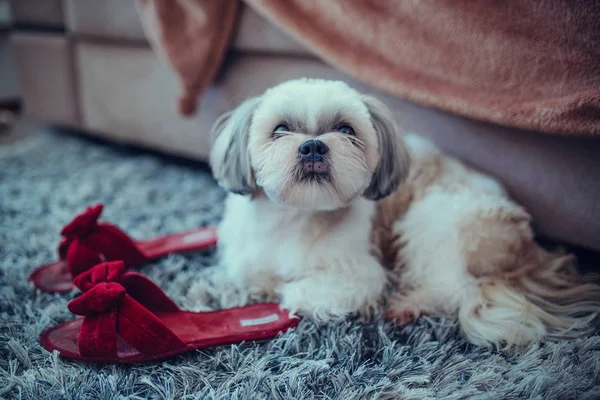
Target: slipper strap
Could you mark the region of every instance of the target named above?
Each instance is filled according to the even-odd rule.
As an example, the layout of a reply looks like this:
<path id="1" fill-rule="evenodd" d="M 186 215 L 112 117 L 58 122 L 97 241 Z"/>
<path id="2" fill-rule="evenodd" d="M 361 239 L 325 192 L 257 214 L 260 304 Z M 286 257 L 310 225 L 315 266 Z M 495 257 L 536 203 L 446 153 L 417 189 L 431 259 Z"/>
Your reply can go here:
<path id="1" fill-rule="evenodd" d="M 121 306 L 117 321 L 117 332 L 124 340 L 143 354 L 148 354 L 159 353 L 186 347 L 186 344 L 181 341 L 158 317 L 128 295 L 124 300 Z"/>
<path id="2" fill-rule="evenodd" d="M 181 311 L 177 305 L 165 294 L 163 290 L 145 276 L 136 272 L 126 272 L 122 278 L 121 283 L 126 289 L 129 296 L 153 313 L 160 312 L 179 312 Z"/>
<path id="3" fill-rule="evenodd" d="M 117 227 L 108 223 L 97 223 L 103 209 L 103 204 L 92 207 L 88 207 L 86 211 L 76 217 L 62 229 L 61 234 L 65 238 L 59 245 L 59 256 L 67 261 L 67 266 L 70 274 L 74 277 L 103 261 L 111 261 L 122 260 L 129 266 L 136 266 L 147 261 L 145 256 L 138 248 L 135 241 Z"/>
<path id="4" fill-rule="evenodd" d="M 126 288 L 119 282 L 122 280 L 141 284 L 143 296 L 140 300 L 152 305 L 152 301 L 159 310 L 178 312 L 178 308 L 157 286 L 147 279 L 143 281 L 138 278 L 127 279 L 122 261 L 99 264 L 75 279 L 75 283 L 84 293 L 69 303 L 68 307 L 71 312 L 84 317 L 78 336 L 78 348 L 81 355 L 89 357 L 116 357 L 118 350 L 117 340 L 119 336 L 143 355 L 167 351 L 185 347 L 184 343 L 154 314 L 147 308 L 128 294 Z M 144 291 L 144 287 L 150 291 Z M 160 302 L 165 299 L 169 301 Z"/>

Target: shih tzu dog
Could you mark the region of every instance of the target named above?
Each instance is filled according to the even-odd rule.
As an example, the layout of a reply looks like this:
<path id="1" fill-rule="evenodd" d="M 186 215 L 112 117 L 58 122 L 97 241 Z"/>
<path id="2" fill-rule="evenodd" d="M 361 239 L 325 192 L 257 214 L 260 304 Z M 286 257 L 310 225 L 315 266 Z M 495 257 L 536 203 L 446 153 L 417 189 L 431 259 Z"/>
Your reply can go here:
<path id="1" fill-rule="evenodd" d="M 522 344 L 547 337 L 573 336 L 587 330 L 590 322 L 600 308 L 598 285 L 583 283 L 574 271 L 571 256 L 548 253 L 534 242 L 527 212 L 510 200 L 499 183 L 440 153 L 431 143 L 415 135 L 400 136 L 387 107 L 373 97 L 358 93 L 343 82 L 314 79 L 299 79 L 283 83 L 251 99 L 221 117 L 214 125 L 210 165 L 219 184 L 230 192 L 218 233 L 221 262 L 229 281 L 247 293 L 277 296 L 284 308 L 323 320 L 371 310 L 388 298 L 387 316 L 403 325 L 424 314 L 457 316 L 464 334 L 475 344 Z"/>
<path id="2" fill-rule="evenodd" d="M 409 158 L 386 107 L 373 97 L 360 94 L 342 82 L 313 79 L 300 79 L 283 83 L 266 91 L 263 95 L 247 100 L 234 110 L 222 116 L 213 127 L 213 145 L 210 161 L 213 172 L 220 185 L 231 192 L 226 201 L 224 216 L 219 228 L 219 244 L 222 262 L 231 280 L 250 293 L 277 294 L 284 308 L 323 319 L 369 310 L 380 300 L 386 281 L 386 270 L 371 253 L 370 232 L 376 209 L 375 201 L 393 192 L 408 173 Z"/>
<path id="3" fill-rule="evenodd" d="M 468 167 L 459 161 L 442 153 L 428 140 L 413 134 L 405 136 L 405 143 L 411 155 L 412 162 L 409 176 L 393 195 L 380 201 L 374 233 L 383 262 L 392 267 L 391 280 L 395 289 L 388 302 L 387 316 L 403 326 L 423 314 L 456 316 L 463 334 L 473 343 L 484 346 L 499 345 L 506 349 L 513 349 L 537 340 L 575 337 L 593 330 L 592 322 L 600 310 L 600 286 L 578 275 L 573 256 L 559 252 L 549 252 L 535 242 L 528 212 L 511 200 L 499 182 Z"/>

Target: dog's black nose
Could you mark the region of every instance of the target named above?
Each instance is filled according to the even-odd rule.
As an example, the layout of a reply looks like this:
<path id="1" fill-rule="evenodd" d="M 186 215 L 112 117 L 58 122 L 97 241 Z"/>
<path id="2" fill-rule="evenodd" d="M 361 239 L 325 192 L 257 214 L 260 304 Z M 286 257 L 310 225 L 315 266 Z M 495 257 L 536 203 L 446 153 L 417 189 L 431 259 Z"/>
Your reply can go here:
<path id="1" fill-rule="evenodd" d="M 326 154 L 329 150 L 328 146 L 320 140 L 311 139 L 305 142 L 300 146 L 299 151 L 303 158 L 313 161 L 320 161 L 324 158 L 322 156 Z"/>

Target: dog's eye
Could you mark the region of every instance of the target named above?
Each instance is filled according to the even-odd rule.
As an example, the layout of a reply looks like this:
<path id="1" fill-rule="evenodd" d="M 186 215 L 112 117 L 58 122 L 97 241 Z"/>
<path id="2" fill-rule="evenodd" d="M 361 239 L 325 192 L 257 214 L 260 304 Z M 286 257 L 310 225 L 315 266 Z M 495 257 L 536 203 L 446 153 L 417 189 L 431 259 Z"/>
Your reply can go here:
<path id="1" fill-rule="evenodd" d="M 282 132 L 289 132 L 290 130 L 290 129 L 287 125 L 283 124 L 280 124 L 276 126 L 273 132 L 273 133 Z"/>
<path id="2" fill-rule="evenodd" d="M 355 134 L 354 130 L 351 126 L 347 125 L 340 125 L 336 130 L 341 133 L 349 135 L 353 135 Z"/>

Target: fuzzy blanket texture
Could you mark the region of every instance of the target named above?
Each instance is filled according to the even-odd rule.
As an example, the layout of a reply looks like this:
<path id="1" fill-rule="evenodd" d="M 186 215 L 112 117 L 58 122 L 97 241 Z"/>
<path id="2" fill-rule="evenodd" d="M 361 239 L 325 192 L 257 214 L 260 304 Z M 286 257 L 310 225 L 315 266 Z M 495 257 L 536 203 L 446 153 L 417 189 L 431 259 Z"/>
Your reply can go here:
<path id="1" fill-rule="evenodd" d="M 297 329 L 268 342 L 243 344 L 205 349 L 162 361 L 130 366 L 96 365 L 67 361 L 45 351 L 38 342 L 39 333 L 59 322 L 73 317 L 66 309 L 67 302 L 78 294 L 54 295 L 38 292 L 25 280 L 33 268 L 55 258 L 59 229 L 88 204 L 106 203 L 104 218 L 117 223 L 136 238 L 145 238 L 219 222 L 224 196 L 206 169 L 199 166 L 53 132 L 46 132 L 0 149 L 0 398 L 12 399 L 337 399 L 600 399 L 600 335 L 569 342 L 534 344 L 523 353 L 509 356 L 470 345 L 462 340 L 452 319 L 421 319 L 416 325 L 398 329 L 376 317 L 368 321 L 349 320 L 320 326 L 307 319 L 302 320 Z M 237 300 L 227 294 L 227 288 L 214 279 L 219 254 L 212 253 L 172 255 L 145 266 L 141 271 L 161 286 L 179 304 L 189 309 L 224 308 Z"/>
<path id="2" fill-rule="evenodd" d="M 513 0 L 506 2 L 491 0 L 468 1 L 356 0 L 245 0 L 246 4 L 311 50 L 328 63 L 377 89 L 429 106 L 472 118 L 518 128 L 565 135 L 600 135 L 600 2 L 593 0 Z M 199 97 L 215 77 L 235 28 L 239 0 L 137 0 L 147 36 L 158 52 L 164 56 L 180 79 L 183 93 L 179 101 L 180 112 L 187 115 L 194 113 Z"/>

